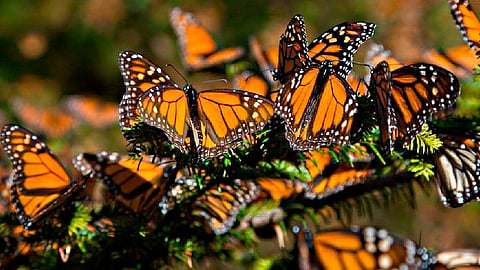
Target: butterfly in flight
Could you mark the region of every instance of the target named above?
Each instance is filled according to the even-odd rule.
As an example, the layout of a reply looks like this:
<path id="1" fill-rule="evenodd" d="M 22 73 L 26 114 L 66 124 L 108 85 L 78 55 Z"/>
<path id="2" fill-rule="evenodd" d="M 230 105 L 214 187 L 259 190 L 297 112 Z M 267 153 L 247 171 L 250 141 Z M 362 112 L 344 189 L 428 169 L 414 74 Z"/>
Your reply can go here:
<path id="1" fill-rule="evenodd" d="M 127 88 L 127 92 L 120 106 L 121 123 L 131 125 L 132 117 L 139 116 L 145 123 L 163 130 L 169 141 L 183 152 L 192 151 L 202 159 L 216 157 L 241 144 L 242 140 L 254 133 L 263 129 L 274 112 L 273 105 L 268 99 L 255 94 L 233 89 L 215 89 L 198 92 L 190 85 L 186 85 L 183 89 L 179 88 L 162 69 L 138 53 L 126 52 L 121 54 L 122 63 L 133 63 L 141 68 L 135 68 L 129 64 L 125 65 L 120 69 L 128 71 L 124 77 Z M 148 86 L 153 86 L 146 91 L 142 90 Z"/>
<path id="2" fill-rule="evenodd" d="M 451 13 L 454 19 L 458 29 L 459 29 L 465 42 L 466 42 L 475 53 L 478 58 L 480 47 L 480 22 L 471 5 L 468 0 L 448 0 L 450 5 Z"/>
<path id="3" fill-rule="evenodd" d="M 480 60 L 475 57 L 475 53 L 470 49 L 468 45 L 463 45 L 443 50 L 431 49 L 423 53 L 422 57 L 425 62 L 434 64 L 444 68 L 450 71 L 455 74 L 458 78 L 462 79 L 470 77 L 474 73 L 474 69 L 480 64 Z"/>
<path id="4" fill-rule="evenodd" d="M 444 128 L 436 127 L 434 128 L 439 139 L 443 142 L 442 146 L 433 153 L 433 158 L 435 166 L 435 177 L 440 197 L 443 204 L 449 207 L 459 207 L 468 202 L 480 200 L 480 132 L 465 128 Z"/>
<path id="5" fill-rule="evenodd" d="M 257 63 L 264 75 L 270 85 L 272 86 L 277 85 L 272 75 L 272 71 L 277 67 L 278 61 L 278 46 L 274 46 L 263 49 L 258 40 L 253 36 L 249 40 L 249 44 L 250 50 Z"/>
<path id="6" fill-rule="evenodd" d="M 97 128 L 103 128 L 112 125 L 118 121 L 118 105 L 113 103 L 101 101 L 100 98 L 92 96 L 86 96 L 75 95 L 66 97 L 63 101 L 63 104 L 68 112 L 74 117 L 90 126 Z"/>
<path id="7" fill-rule="evenodd" d="M 219 50 L 216 43 L 207 31 L 198 21 L 193 14 L 184 11 L 178 7 L 176 7 L 171 10 L 170 17 L 170 21 L 179 41 L 181 52 L 181 58 L 185 68 L 191 71 L 203 69 L 222 64 L 234 61 L 243 56 L 244 52 L 243 48 L 237 47 L 227 48 Z"/>
<path id="8" fill-rule="evenodd" d="M 403 138 L 404 142 L 404 146 L 408 145 L 411 141 L 420 131 L 424 123 L 434 115 L 445 112 L 452 108 L 456 100 L 460 93 L 460 87 L 458 79 L 450 72 L 440 67 L 433 65 L 421 63 L 407 65 L 391 71 L 388 62 L 382 61 L 377 65 L 372 73 L 370 83 L 371 91 L 375 97 L 376 103 L 378 122 L 380 129 L 381 141 L 385 148 L 385 153 L 390 154 L 394 147 L 394 141 L 398 138 Z"/>
<path id="9" fill-rule="evenodd" d="M 58 138 L 62 137 L 71 132 L 77 123 L 76 119 L 68 112 L 57 108 L 40 108 L 32 104 L 30 104 L 19 99 L 14 99 L 11 106 L 17 117 L 26 125 L 35 129 L 49 137 Z"/>
<path id="10" fill-rule="evenodd" d="M 83 153 L 78 155 L 75 160 L 74 164 L 77 169 L 82 172 L 85 176 L 98 179 L 104 182 L 112 193 L 116 195 L 117 200 L 121 202 L 126 208 L 135 213 L 146 213 L 154 208 L 160 201 L 165 192 L 170 179 L 176 175 L 176 167 L 174 161 L 163 161 L 161 165 L 157 165 L 146 160 L 136 160 L 127 158 L 123 158 L 117 153 L 101 152 L 97 154 Z"/>
<path id="11" fill-rule="evenodd" d="M 379 229 L 372 227 L 363 227 L 353 226 L 350 228 L 333 228 L 316 233 L 312 235 L 309 231 L 294 225 L 293 230 L 296 240 L 295 255 L 297 266 L 301 269 L 351 269 L 367 270 L 382 269 L 426 269 L 421 267 L 433 262 L 431 254 L 425 253 L 425 256 L 420 257 L 417 252 L 424 249 L 419 247 L 411 240 L 394 235 L 384 229 Z"/>
<path id="12" fill-rule="evenodd" d="M 27 230 L 49 216 L 51 212 L 63 204 L 77 191 L 81 189 L 86 178 L 72 179 L 58 159 L 40 139 L 35 134 L 28 130 L 17 125 L 5 125 L 2 130 L 1 141 L 3 148 L 12 164 L 13 172 L 13 184 L 11 188 L 11 201 L 20 222 L 23 226 Z"/>

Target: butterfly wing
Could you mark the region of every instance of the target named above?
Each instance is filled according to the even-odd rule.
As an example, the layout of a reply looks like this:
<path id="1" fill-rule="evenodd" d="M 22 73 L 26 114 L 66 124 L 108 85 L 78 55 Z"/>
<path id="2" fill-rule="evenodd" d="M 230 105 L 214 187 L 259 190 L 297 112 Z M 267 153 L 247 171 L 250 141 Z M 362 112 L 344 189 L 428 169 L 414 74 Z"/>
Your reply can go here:
<path id="1" fill-rule="evenodd" d="M 39 108 L 31 104 L 25 102 L 19 99 L 17 99 L 12 102 L 11 107 L 19 119 L 27 126 L 32 127 L 36 130 L 50 137 L 58 138 L 66 135 L 73 129 L 76 123 L 75 119 L 72 115 L 65 111 L 54 108 Z"/>
<path id="2" fill-rule="evenodd" d="M 350 143 L 350 131 L 357 104 L 354 92 L 345 80 L 334 73 L 330 61 L 325 61 L 319 66 L 313 66 L 299 72 L 281 88 L 275 105 L 277 113 L 286 121 L 286 137 L 289 141 L 292 148 L 296 150 L 305 150 L 314 149 L 330 145 L 331 143 L 344 144 Z"/>
<path id="3" fill-rule="evenodd" d="M 279 42 L 278 63 L 276 70 L 274 71 L 273 78 L 283 84 L 288 81 L 290 77 L 301 69 L 310 64 L 311 61 L 308 54 L 307 43 L 307 39 L 303 15 L 296 14 L 291 20 L 287 26 L 285 33 L 281 37 Z"/>
<path id="4" fill-rule="evenodd" d="M 245 71 L 240 74 L 234 77 L 232 84 L 234 89 L 238 89 L 242 90 L 262 96 L 267 96 L 269 88 L 266 81 L 261 77 L 249 71 Z"/>
<path id="5" fill-rule="evenodd" d="M 422 260 L 416 257 L 417 247 L 413 241 L 395 236 L 383 229 L 378 229 L 371 227 L 359 228 L 355 226 L 350 229 L 332 229 L 318 233 L 313 236 L 313 245 L 314 255 L 321 269 L 357 269 L 361 270 L 376 269 L 417 269 Z"/>
<path id="6" fill-rule="evenodd" d="M 356 94 L 358 96 L 366 96 L 368 93 L 368 87 L 366 83 L 363 78 L 361 78 L 358 74 L 351 72 L 347 77 L 347 81 L 348 83 Z"/>
<path id="7" fill-rule="evenodd" d="M 478 54 L 480 47 L 480 23 L 478 18 L 472 8 L 468 0 L 448 0 L 451 9 L 451 13 L 454 19 L 458 29 L 459 29 L 465 42 L 467 42 L 471 49 Z"/>
<path id="8" fill-rule="evenodd" d="M 444 69 L 434 65 L 420 63 L 406 66 L 392 71 L 391 76 L 392 97 L 391 104 L 395 113 L 396 123 L 400 135 L 405 138 L 405 144 L 409 143 L 413 138 L 421 129 L 426 120 L 438 113 L 451 109 L 460 93 L 460 87 L 458 79 L 451 73 Z"/>
<path id="9" fill-rule="evenodd" d="M 431 49 L 425 52 L 422 56 L 425 62 L 431 63 L 437 65 L 450 71 L 455 74 L 459 78 L 466 78 L 472 75 L 474 69 L 480 64 L 480 60 L 475 57 L 475 53 L 470 49 L 468 45 L 462 45 L 445 50 L 441 50 Z"/>
<path id="10" fill-rule="evenodd" d="M 258 177 L 255 181 L 259 186 L 268 196 L 274 200 L 279 201 L 285 199 L 291 198 L 305 191 L 306 185 L 298 180 L 293 181 L 289 179 L 280 178 L 264 177 Z"/>
<path id="11" fill-rule="evenodd" d="M 12 165 L 14 171 L 13 184 L 11 188 L 11 200 L 18 218 L 23 226 L 27 229 L 43 219 L 53 210 L 62 204 L 69 195 L 80 187 L 83 181 L 73 182 L 64 168 L 55 155 L 51 153 L 47 146 L 33 133 L 17 125 L 5 125 L 2 131 L 1 141 L 4 149 Z"/>
<path id="12" fill-rule="evenodd" d="M 179 41 L 182 54 L 182 61 L 185 67 L 190 70 L 195 70 L 202 69 L 221 64 L 233 61 L 243 56 L 244 52 L 243 48 L 236 47 L 234 48 L 226 48 L 221 50 L 217 50 L 217 46 L 215 42 L 207 31 L 191 13 L 185 12 L 178 7 L 176 7 L 171 10 L 170 17 L 170 21 Z"/>
<path id="13" fill-rule="evenodd" d="M 324 172 L 311 182 L 308 192 L 307 198 L 314 199 L 320 199 L 342 191 L 349 186 L 360 185 L 366 181 L 375 171 L 374 169 L 368 167 L 368 163 L 360 162 L 353 163 L 352 165 L 346 162 L 342 162 L 340 163 L 336 163 L 329 165 Z"/>
<path id="14" fill-rule="evenodd" d="M 271 117 L 274 113 L 273 103 L 268 99 L 252 93 L 231 89 L 204 90 L 198 94 L 198 114 L 200 118 L 201 128 L 199 132 L 203 137 L 200 153 L 200 158 L 214 157 L 226 152 L 229 149 L 238 146 L 242 140 L 248 138 L 250 134 L 257 132 L 263 129 Z"/>
<path id="15" fill-rule="evenodd" d="M 138 115 L 149 125 L 154 126 L 163 130 L 171 143 L 172 143 L 183 152 L 187 152 L 188 148 L 185 142 L 189 129 L 192 125 L 190 115 L 190 111 L 187 97 L 183 89 L 171 87 L 159 87 L 157 86 L 152 88 L 140 97 L 138 101 Z"/>
<path id="16" fill-rule="evenodd" d="M 454 207 L 459 207 L 470 201 L 476 200 L 480 200 L 480 133 L 473 130 L 462 129 L 458 130 L 448 129 L 439 129 L 438 137 L 442 140 L 443 144 L 434 154 L 435 170 L 435 175 L 441 200 L 445 206 Z"/>
<path id="17" fill-rule="evenodd" d="M 235 179 L 231 185 L 223 184 L 215 185 L 209 189 L 194 201 L 192 214 L 203 217 L 213 232 L 218 235 L 226 233 L 234 224 L 237 216 L 240 211 L 252 201 L 258 197 L 259 191 L 258 187 L 252 182 Z"/>
<path id="18" fill-rule="evenodd" d="M 272 75 L 272 71 L 277 67 L 278 61 L 278 46 L 274 46 L 265 50 L 261 46 L 256 38 L 252 36 L 249 40 L 249 44 L 250 50 L 260 68 L 268 82 L 272 85 L 276 84 Z"/>
<path id="19" fill-rule="evenodd" d="M 137 104 L 139 99 L 146 91 L 155 86 L 175 87 L 178 88 L 178 86 L 163 69 L 159 67 L 150 60 L 146 58 L 141 54 L 130 51 L 126 51 L 119 54 L 119 67 L 123 78 L 126 91 L 122 98 L 119 108 L 119 122 L 122 132 L 123 132 L 139 122 L 139 117 Z"/>
<path id="20" fill-rule="evenodd" d="M 373 36 L 376 25 L 372 23 L 362 22 L 346 22 L 335 26 L 328 30 L 319 37 L 313 40 L 308 47 L 308 53 L 309 57 L 313 62 L 320 63 L 323 61 L 328 60 L 332 61 L 335 72 L 346 80 L 353 67 L 353 56 L 362 44 Z"/>
<path id="21" fill-rule="evenodd" d="M 73 116 L 82 121 L 96 128 L 102 128 L 113 124 L 118 121 L 118 105 L 116 104 L 101 101 L 100 99 L 92 96 L 81 96 L 71 96 L 67 97 L 64 101 L 65 106 Z"/>
<path id="22" fill-rule="evenodd" d="M 75 164 L 90 164 L 91 172 L 92 177 L 103 180 L 108 187 L 110 191 L 117 195 L 117 199 L 121 202 L 129 209 L 135 213 L 145 213 L 155 207 L 165 193 L 167 183 L 170 176 L 174 172 L 175 165 L 170 163 L 166 166 L 159 166 L 144 160 L 136 160 L 123 158 L 117 153 L 111 153 L 102 152 L 95 154 L 84 153 L 77 156 Z"/>

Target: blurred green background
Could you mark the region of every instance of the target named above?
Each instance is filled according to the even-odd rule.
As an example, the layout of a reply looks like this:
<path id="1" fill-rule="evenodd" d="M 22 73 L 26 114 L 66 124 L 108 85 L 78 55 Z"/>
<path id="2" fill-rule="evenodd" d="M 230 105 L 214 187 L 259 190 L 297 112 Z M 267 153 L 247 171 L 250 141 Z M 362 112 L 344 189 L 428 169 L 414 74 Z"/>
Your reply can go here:
<path id="1" fill-rule="evenodd" d="M 20 98 L 46 108 L 58 105 L 63 96 L 70 94 L 98 95 L 105 101 L 118 103 L 123 95 L 124 89 L 117 64 L 117 57 L 120 51 L 133 50 L 141 53 L 162 65 L 170 62 L 183 72 L 179 57 L 176 39 L 169 24 L 168 15 L 171 8 L 177 6 L 194 13 L 210 31 L 220 46 L 248 46 L 248 38 L 254 34 L 266 47 L 278 44 L 278 39 L 291 17 L 297 13 L 304 15 L 310 41 L 335 24 L 346 21 L 364 20 L 376 23 L 377 27 L 373 41 L 383 44 L 402 60 L 406 61 L 418 59 L 424 50 L 434 47 L 445 48 L 464 44 L 451 16 L 447 0 L 409 0 L 387 1 L 383 0 L 309 1 L 286 0 L 264 1 L 253 0 L 239 1 L 194 1 L 106 0 L 41 0 L 37 1 L 17 0 L 8 0 L 0 2 L 0 103 L 3 113 L 2 122 L 21 122 L 12 111 L 10 99 Z M 480 204 L 472 203 L 460 209 L 447 209 L 440 204 L 436 190 L 432 189 L 429 196 L 419 192 L 416 210 L 412 210 L 405 202 L 398 203 L 385 210 L 376 209 L 373 219 L 354 217 L 352 223 L 382 226 L 396 233 L 436 249 L 470 247 L 480 247 Z M 125 142 L 117 125 L 96 130 L 84 125 L 55 140 L 48 140 L 53 149 L 67 162 L 75 153 L 107 150 L 125 153 Z M 225 74 L 199 73 L 187 75 L 190 82 L 198 82 L 205 78 L 226 78 Z M 360 50 L 355 60 L 362 63 L 364 50 Z M 245 60 L 254 63 L 248 52 Z M 480 10 L 480 4 L 473 3 L 474 9 Z"/>

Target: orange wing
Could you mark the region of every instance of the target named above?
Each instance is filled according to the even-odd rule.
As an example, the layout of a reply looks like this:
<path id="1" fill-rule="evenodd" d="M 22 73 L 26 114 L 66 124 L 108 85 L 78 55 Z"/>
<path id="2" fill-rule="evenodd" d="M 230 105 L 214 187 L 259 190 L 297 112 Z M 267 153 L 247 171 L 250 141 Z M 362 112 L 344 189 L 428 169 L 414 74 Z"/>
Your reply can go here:
<path id="1" fill-rule="evenodd" d="M 348 83 L 356 94 L 358 95 L 356 96 L 364 96 L 368 94 L 368 87 L 366 83 L 363 78 L 360 77 L 360 76 L 353 72 L 351 72 L 347 77 L 347 81 Z"/>
<path id="2" fill-rule="evenodd" d="M 203 217 L 205 221 L 216 235 L 226 233 L 235 223 L 238 213 L 252 201 L 256 199 L 259 193 L 259 189 L 253 182 L 235 179 L 232 184 L 219 184 L 210 188 L 194 202 L 193 207 L 192 214 Z"/>
<path id="3" fill-rule="evenodd" d="M 171 24 L 174 29 L 179 41 L 182 54 L 182 61 L 185 67 L 189 70 L 196 70 L 203 69 L 233 61 L 244 55 L 244 49 L 239 47 L 218 50 L 215 42 L 207 31 L 197 20 L 191 13 L 185 12 L 178 7 L 176 7 L 171 10 L 170 17 Z"/>
<path id="4" fill-rule="evenodd" d="M 11 190 L 11 201 L 17 215 L 22 225 L 27 229 L 47 217 L 50 212 L 62 204 L 71 194 L 82 186 L 84 179 L 77 181 L 73 181 L 56 157 L 50 151 L 46 145 L 33 133 L 17 125 L 5 125 L 2 131 L 1 141 L 5 152 L 10 160 L 14 171 L 13 184 Z"/>
<path id="5" fill-rule="evenodd" d="M 138 108 L 139 116 L 149 125 L 157 127 L 163 130 L 170 141 L 172 143 L 183 152 L 187 152 L 191 147 L 191 145 L 187 145 L 185 141 L 187 137 L 187 133 L 192 127 L 194 131 L 195 129 L 194 125 L 190 116 L 190 111 L 187 97 L 184 91 L 178 88 L 165 88 L 155 87 L 139 98 Z M 201 139 L 195 136 L 195 143 L 198 144 Z"/>
<path id="6" fill-rule="evenodd" d="M 377 66 L 380 62 L 384 61 L 388 63 L 389 66 L 392 71 L 399 68 L 404 66 L 403 62 L 402 64 L 398 59 L 396 59 L 391 51 L 386 49 L 383 45 L 375 43 L 371 43 L 367 48 L 365 58 L 365 62 L 373 67 Z"/>
<path id="7" fill-rule="evenodd" d="M 178 88 L 178 86 L 163 69 L 159 67 L 150 60 L 146 58 L 141 54 L 130 51 L 126 51 L 121 53 L 120 53 L 118 61 L 121 74 L 123 78 L 126 91 L 122 98 L 119 108 L 119 122 L 122 132 L 126 131 L 139 122 L 138 105 L 138 100 L 146 91 L 155 86 L 175 87 Z"/>
<path id="8" fill-rule="evenodd" d="M 156 207 L 165 193 L 167 185 L 171 176 L 175 177 L 175 163 L 169 162 L 165 162 L 165 166 L 156 165 L 147 161 L 123 158 L 117 153 L 110 153 L 103 152 L 96 154 L 92 154 L 84 153 L 77 156 L 75 166 L 88 163 L 91 170 L 90 176 L 103 180 L 108 187 L 110 191 L 117 195 L 117 199 L 130 210 L 136 213 L 146 213 Z M 85 171 L 84 167 L 76 169 Z"/>
<path id="9" fill-rule="evenodd" d="M 64 100 L 64 104 L 66 108 L 73 116 L 89 125 L 90 125 L 96 128 L 103 128 L 107 126 L 110 126 L 118 121 L 118 105 L 113 103 L 105 102 L 101 101 L 99 98 L 91 96 L 69 96 Z"/>
<path id="10" fill-rule="evenodd" d="M 200 92 L 198 96 L 198 113 L 201 124 L 201 134 L 203 138 L 200 156 L 204 158 L 217 156 L 240 144 L 242 140 L 248 139 L 249 135 L 262 130 L 266 125 L 274 113 L 273 104 L 266 98 L 257 95 L 242 91 L 227 89 L 218 89 L 216 90 L 209 90 Z"/>
<path id="11" fill-rule="evenodd" d="M 18 99 L 13 101 L 12 106 L 11 106 L 17 117 L 27 126 L 32 127 L 42 133 L 50 137 L 57 138 L 62 137 L 69 133 L 73 129 L 76 124 L 75 118 L 67 112 L 57 109 L 41 109 L 31 104 L 26 103 Z"/>
<path id="12" fill-rule="evenodd" d="M 408 239 L 401 238 L 391 234 L 387 230 L 370 227 L 360 228 L 355 226 L 350 229 L 332 229 L 318 233 L 313 236 L 313 248 L 310 255 L 316 257 L 311 261 L 317 261 L 320 268 L 328 270 L 333 269 L 369 270 L 380 269 L 418 269 L 422 259 L 416 256 L 418 248 L 414 242 Z"/>
<path id="13" fill-rule="evenodd" d="M 409 65 L 395 70 L 390 73 L 388 64 L 385 62 L 381 62 L 377 66 L 372 75 L 371 83 L 373 91 L 376 96 L 377 104 L 377 112 L 382 140 L 385 145 L 389 140 L 387 152 L 391 151 L 393 147 L 393 141 L 399 136 L 404 138 L 404 146 L 406 146 L 421 129 L 426 120 L 439 113 L 449 110 L 455 103 L 460 91 L 459 82 L 453 74 L 446 70 L 437 66 L 422 63 Z"/>
<path id="14" fill-rule="evenodd" d="M 331 62 L 325 61 L 319 66 L 313 66 L 299 72 L 281 88 L 275 105 L 276 111 L 286 122 L 286 137 L 289 141 L 291 147 L 295 150 L 304 150 L 315 149 L 335 143 L 343 145 L 350 143 L 350 132 L 352 125 L 353 117 L 357 110 L 356 95 L 346 81 L 337 75 L 333 71 Z"/>
<path id="15" fill-rule="evenodd" d="M 259 76 L 249 71 L 245 71 L 240 74 L 234 77 L 232 84 L 234 89 L 244 90 L 245 91 L 263 96 L 267 96 L 269 88 L 265 80 Z"/>
<path id="16" fill-rule="evenodd" d="M 290 199 L 301 193 L 305 191 L 306 185 L 298 180 L 293 181 L 289 179 L 280 178 L 262 177 L 258 177 L 255 181 L 268 196 L 274 200 L 279 201 L 283 199 Z"/>
<path id="17" fill-rule="evenodd" d="M 460 78 L 465 78 L 470 76 L 473 74 L 473 70 L 480 64 L 480 60 L 475 57 L 475 53 L 470 49 L 468 45 L 463 45 L 448 49 L 444 51 L 441 50 L 431 49 L 427 51 L 423 54 L 423 58 L 425 62 L 431 63 L 437 65 L 450 71 Z"/>
<path id="18" fill-rule="evenodd" d="M 251 52 L 264 75 L 270 85 L 276 85 L 275 81 L 273 78 L 272 71 L 276 68 L 278 64 L 278 60 L 279 50 L 278 46 L 273 46 L 264 50 L 255 37 L 252 36 L 249 40 L 249 44 Z"/>
<path id="19" fill-rule="evenodd" d="M 274 112 L 272 103 L 267 99 L 251 93 L 230 89 L 207 90 L 199 93 L 188 84 L 183 90 L 175 88 L 153 88 L 140 99 L 140 114 L 146 123 L 164 130 L 169 140 L 184 152 L 191 150 L 197 151 L 200 158 L 208 158 L 215 157 L 236 147 L 251 134 L 263 129 Z M 185 143 L 188 138 L 191 144 Z M 187 136 L 191 129 L 191 135 Z"/>
<path id="20" fill-rule="evenodd" d="M 465 42 L 467 42 L 471 49 L 478 55 L 480 47 L 480 23 L 478 18 L 472 8 L 468 0 L 448 0 L 451 9 L 451 13 L 454 19 L 458 29 L 459 29 Z"/>

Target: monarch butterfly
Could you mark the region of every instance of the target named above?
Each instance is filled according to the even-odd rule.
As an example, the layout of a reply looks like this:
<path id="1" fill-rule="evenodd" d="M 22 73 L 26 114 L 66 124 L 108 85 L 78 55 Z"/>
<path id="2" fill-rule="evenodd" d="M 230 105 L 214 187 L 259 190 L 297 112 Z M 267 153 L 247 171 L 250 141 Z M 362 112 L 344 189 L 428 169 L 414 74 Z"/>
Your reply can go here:
<path id="1" fill-rule="evenodd" d="M 319 65 L 313 65 L 296 73 L 280 90 L 275 105 L 275 111 L 285 120 L 286 134 L 287 139 L 294 150 L 304 150 L 315 149 L 335 143 L 342 145 L 350 144 L 350 133 L 354 116 L 357 110 L 356 96 L 349 84 L 340 76 L 337 75 L 333 69 L 332 61 L 326 60 Z"/>
<path id="2" fill-rule="evenodd" d="M 455 74 L 459 78 L 465 78 L 470 76 L 473 74 L 473 70 L 480 64 L 480 60 L 474 56 L 476 55 L 467 45 L 463 45 L 443 50 L 430 49 L 423 54 L 423 58 L 425 62 L 431 63 L 437 65 L 446 69 L 450 71 Z"/>
<path id="3" fill-rule="evenodd" d="M 155 207 L 165 193 L 166 187 L 171 177 L 175 177 L 176 166 L 165 160 L 165 166 L 160 166 L 144 160 L 136 160 L 125 158 L 121 158 L 118 153 L 113 153 L 101 152 L 96 154 L 84 153 L 77 155 L 74 166 L 88 176 L 103 180 L 111 192 L 117 195 L 117 199 L 131 211 L 135 213 L 145 213 Z M 85 169 L 85 164 L 88 164 L 88 169 Z"/>
<path id="4" fill-rule="evenodd" d="M 480 23 L 468 0 L 448 0 L 451 9 L 451 13 L 454 19 L 458 29 L 459 29 L 465 42 L 467 42 L 471 49 L 478 55 L 480 47 Z"/>
<path id="5" fill-rule="evenodd" d="M 303 15 L 296 14 L 290 21 L 284 33 L 280 36 L 277 67 L 273 73 L 273 79 L 280 82 L 281 84 L 285 84 L 289 79 L 293 75 L 300 70 L 310 64 L 310 59 L 308 55 L 307 42 L 308 44 Z"/>
<path id="6" fill-rule="evenodd" d="M 175 86 L 157 86 L 153 87 L 138 99 L 138 114 L 147 124 L 163 130 L 170 141 L 184 153 L 191 149 L 202 159 L 218 156 L 239 145 L 242 139 L 257 131 L 262 130 L 274 112 L 273 105 L 268 99 L 255 94 L 233 89 L 224 89 L 206 90 L 198 93 L 191 85 L 186 85 L 183 90 Z M 144 58 L 135 53 L 131 58 Z M 160 71 L 154 65 L 153 70 Z M 162 77 L 169 77 L 164 72 Z"/>
<path id="7" fill-rule="evenodd" d="M 81 188 L 86 179 L 82 178 L 73 180 L 66 171 L 55 155 L 51 153 L 47 146 L 32 132 L 17 125 L 5 125 L 2 131 L 1 140 L 3 148 L 12 164 L 14 173 L 13 180 L 13 184 L 11 188 L 11 201 L 20 222 L 26 230 L 27 230 L 45 218 L 55 209 L 64 203 L 75 192 Z"/>
<path id="8" fill-rule="evenodd" d="M 387 154 L 391 153 L 395 139 L 402 136 L 404 140 L 405 147 L 421 129 L 426 120 L 435 114 L 449 109 L 455 104 L 456 100 L 460 93 L 460 88 L 458 79 L 450 72 L 437 66 L 428 64 L 421 63 L 408 65 L 391 71 L 387 62 L 383 61 L 376 66 L 371 76 L 370 86 L 375 97 L 377 110 L 378 124 L 380 128 L 381 141 L 385 148 Z"/>
<path id="9" fill-rule="evenodd" d="M 223 183 L 215 185 L 210 188 L 203 194 L 198 197 L 193 204 L 192 214 L 203 217 L 213 232 L 218 235 L 226 233 L 234 224 L 239 212 L 252 201 L 258 197 L 259 191 L 258 187 L 252 182 L 238 179 L 234 179 L 232 184 Z"/>
<path id="10" fill-rule="evenodd" d="M 480 133 L 474 130 L 464 129 L 442 128 L 436 127 L 438 137 L 442 140 L 443 144 L 433 155 L 435 166 L 435 177 L 440 197 L 443 204 L 450 207 L 459 207 L 468 202 L 474 200 L 480 200 Z"/>
<path id="11" fill-rule="evenodd" d="M 126 91 L 122 98 L 119 108 L 119 122 L 122 132 L 124 132 L 139 123 L 138 104 L 138 100 L 146 91 L 155 86 L 178 87 L 178 85 L 159 67 L 150 60 L 137 53 L 130 51 L 126 51 L 119 54 L 119 67 L 123 78 Z"/>
<path id="12" fill-rule="evenodd" d="M 170 17 L 171 24 L 179 40 L 181 51 L 181 58 L 185 68 L 191 71 L 208 68 L 217 65 L 233 61 L 243 56 L 244 52 L 244 49 L 239 47 L 227 48 L 220 50 L 217 49 L 217 45 L 208 32 L 191 13 L 185 12 L 178 7 L 176 7 L 171 10 Z"/>
<path id="13" fill-rule="evenodd" d="M 298 180 L 293 181 L 289 179 L 282 178 L 262 177 L 258 177 L 255 181 L 258 185 L 268 196 L 274 200 L 279 201 L 283 199 L 291 198 L 295 196 L 304 192 L 306 188 L 306 184 Z"/>
<path id="14" fill-rule="evenodd" d="M 262 47 L 253 35 L 249 40 L 249 45 L 251 52 L 264 75 L 270 85 L 276 85 L 275 81 L 273 78 L 272 71 L 277 67 L 278 63 L 278 46 L 273 46 L 266 49 L 262 49 Z"/>
<path id="15" fill-rule="evenodd" d="M 232 84 L 233 84 L 233 88 L 242 90 L 263 96 L 267 96 L 268 94 L 269 89 L 267 84 L 265 80 L 259 76 L 249 71 L 245 71 L 240 74 L 234 77 Z"/>
<path id="16" fill-rule="evenodd" d="M 349 229 L 340 229 L 336 228 L 323 231 L 312 235 L 298 226 L 294 226 L 293 230 L 296 236 L 296 252 L 297 264 L 300 269 L 306 269 L 317 268 L 326 270 L 333 269 L 360 269 L 365 270 L 372 269 L 418 269 L 429 262 L 423 261 L 427 258 L 422 258 L 417 255 L 418 247 L 413 241 L 393 235 L 384 229 L 378 229 L 371 227 L 366 227 L 362 228 L 355 226 Z"/>
<path id="17" fill-rule="evenodd" d="M 70 96 L 64 99 L 63 103 L 72 116 L 83 122 L 96 128 L 102 128 L 114 124 L 118 119 L 118 105 L 116 104 L 101 101 L 99 98 L 91 96 L 84 96 L 77 95 L 73 96 Z"/>
<path id="18" fill-rule="evenodd" d="M 76 124 L 76 119 L 66 111 L 55 109 L 40 109 L 33 105 L 24 102 L 19 99 L 15 99 L 12 103 L 11 107 L 16 115 L 25 125 L 30 126 L 49 137 L 57 138 L 62 137 L 73 129 Z"/>

